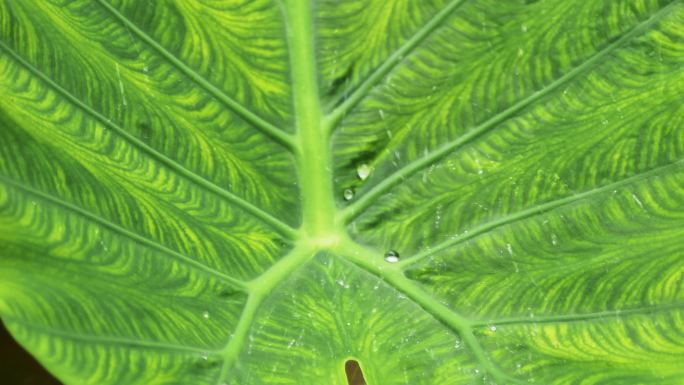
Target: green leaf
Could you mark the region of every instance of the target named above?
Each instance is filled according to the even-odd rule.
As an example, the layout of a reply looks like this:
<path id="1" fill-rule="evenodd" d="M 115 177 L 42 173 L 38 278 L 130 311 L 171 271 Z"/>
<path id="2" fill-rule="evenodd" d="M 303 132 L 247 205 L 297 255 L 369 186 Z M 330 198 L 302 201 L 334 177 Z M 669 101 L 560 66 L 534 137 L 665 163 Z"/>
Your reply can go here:
<path id="1" fill-rule="evenodd" d="M 195 385 L 310 384 L 426 385 L 495 384 L 684 384 L 684 60 L 684 2 L 679 0 L 260 0 L 151 2 L 135 0 L 7 1 L 0 3 L 0 317 L 16 339 L 65 384 L 191 384 Z M 362 371 L 344 372 L 352 359 Z"/>

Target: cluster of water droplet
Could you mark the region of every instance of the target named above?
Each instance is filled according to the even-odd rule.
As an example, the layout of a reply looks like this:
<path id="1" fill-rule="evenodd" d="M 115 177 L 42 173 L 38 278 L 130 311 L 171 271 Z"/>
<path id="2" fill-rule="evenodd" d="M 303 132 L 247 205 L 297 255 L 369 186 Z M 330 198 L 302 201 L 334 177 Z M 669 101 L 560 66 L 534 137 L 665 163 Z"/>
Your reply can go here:
<path id="1" fill-rule="evenodd" d="M 357 176 L 361 181 L 365 181 L 369 176 L 372 170 L 370 166 L 366 164 L 362 164 L 357 167 L 356 172 Z M 343 191 L 343 197 L 345 201 L 351 201 L 354 197 L 355 193 L 352 188 L 348 188 Z"/>

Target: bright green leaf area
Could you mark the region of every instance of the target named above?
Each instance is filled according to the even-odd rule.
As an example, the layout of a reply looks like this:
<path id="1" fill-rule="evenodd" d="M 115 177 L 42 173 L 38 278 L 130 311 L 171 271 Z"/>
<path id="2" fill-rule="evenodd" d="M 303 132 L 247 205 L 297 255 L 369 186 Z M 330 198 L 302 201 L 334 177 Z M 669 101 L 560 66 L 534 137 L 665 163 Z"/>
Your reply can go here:
<path id="1" fill-rule="evenodd" d="M 368 385 L 553 384 L 575 385 L 684 384 L 684 0 L 243 0 L 207 1 L 77 0 L 3 0 L 0 9 L 0 317 L 18 341 L 65 384 L 120 385 L 251 385 L 255 384 L 346 385 L 345 361 L 357 359 Z"/>

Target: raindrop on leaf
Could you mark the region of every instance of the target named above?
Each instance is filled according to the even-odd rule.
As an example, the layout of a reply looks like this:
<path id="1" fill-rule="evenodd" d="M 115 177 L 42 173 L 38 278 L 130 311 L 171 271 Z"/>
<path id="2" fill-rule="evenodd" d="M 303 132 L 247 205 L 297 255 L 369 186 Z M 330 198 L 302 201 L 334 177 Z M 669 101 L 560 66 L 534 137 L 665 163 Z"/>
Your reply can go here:
<path id="1" fill-rule="evenodd" d="M 357 174 L 358 178 L 362 180 L 366 180 L 371 172 L 371 168 L 367 164 L 363 164 L 357 167 Z"/>
<path id="2" fill-rule="evenodd" d="M 399 253 L 393 250 L 389 250 L 385 255 L 384 260 L 387 262 L 391 263 L 395 263 L 399 261 Z"/>
<path id="3" fill-rule="evenodd" d="M 343 196 L 345 201 L 349 201 L 353 199 L 354 195 L 354 191 L 351 189 L 345 189 L 343 193 Z"/>

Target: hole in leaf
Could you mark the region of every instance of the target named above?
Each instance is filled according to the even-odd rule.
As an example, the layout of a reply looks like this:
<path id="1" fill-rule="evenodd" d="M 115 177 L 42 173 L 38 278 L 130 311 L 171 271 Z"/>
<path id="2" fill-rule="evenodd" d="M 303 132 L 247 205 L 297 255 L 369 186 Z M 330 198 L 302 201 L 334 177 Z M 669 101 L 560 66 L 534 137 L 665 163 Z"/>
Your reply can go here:
<path id="1" fill-rule="evenodd" d="M 360 366 L 357 360 L 347 360 L 345 364 L 345 369 L 348 385 L 367 385 Z"/>

